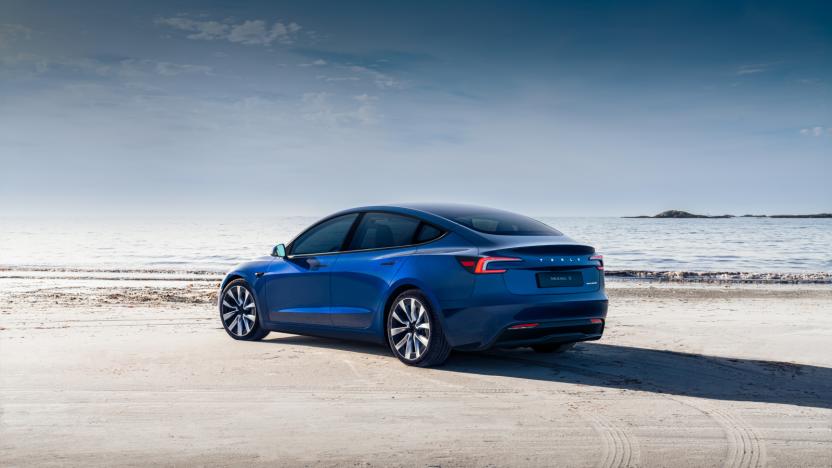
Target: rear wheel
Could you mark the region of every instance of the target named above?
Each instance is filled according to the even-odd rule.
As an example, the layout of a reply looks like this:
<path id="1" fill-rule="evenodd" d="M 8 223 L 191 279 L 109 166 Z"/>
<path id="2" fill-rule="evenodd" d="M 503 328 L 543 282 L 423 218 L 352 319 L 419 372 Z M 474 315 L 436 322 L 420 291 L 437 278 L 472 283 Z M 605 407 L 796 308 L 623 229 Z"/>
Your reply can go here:
<path id="1" fill-rule="evenodd" d="M 255 297 L 248 284 L 242 278 L 230 282 L 223 290 L 219 298 L 220 319 L 226 332 L 233 338 L 237 340 L 254 341 L 261 340 L 270 332 L 262 327 L 258 318 Z"/>
<path id="2" fill-rule="evenodd" d="M 551 353 L 558 354 L 563 353 L 573 348 L 576 343 L 572 342 L 573 343 L 553 343 L 537 345 L 532 346 L 532 348 L 535 352 L 544 353 Z"/>
<path id="3" fill-rule="evenodd" d="M 408 290 L 399 295 L 393 302 L 387 316 L 386 328 L 389 346 L 393 353 L 405 364 L 420 367 L 426 367 L 440 365 L 448 358 L 451 348 L 444 336 L 441 326 L 424 295 L 417 290 Z"/>

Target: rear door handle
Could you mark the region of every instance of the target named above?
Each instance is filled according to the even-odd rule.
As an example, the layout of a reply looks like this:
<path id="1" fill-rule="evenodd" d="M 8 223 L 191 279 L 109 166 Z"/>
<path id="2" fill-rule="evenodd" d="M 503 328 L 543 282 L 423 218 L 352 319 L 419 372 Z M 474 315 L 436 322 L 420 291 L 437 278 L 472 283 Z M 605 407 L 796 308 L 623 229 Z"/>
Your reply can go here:
<path id="1" fill-rule="evenodd" d="M 318 269 L 327 267 L 329 265 L 324 263 L 323 264 L 320 260 L 312 258 L 308 262 L 309 268 L 315 270 L 313 269 Z"/>
<path id="2" fill-rule="evenodd" d="M 390 261 L 385 261 L 380 263 L 381 266 L 391 266 L 395 264 L 395 260 L 388 260 Z"/>

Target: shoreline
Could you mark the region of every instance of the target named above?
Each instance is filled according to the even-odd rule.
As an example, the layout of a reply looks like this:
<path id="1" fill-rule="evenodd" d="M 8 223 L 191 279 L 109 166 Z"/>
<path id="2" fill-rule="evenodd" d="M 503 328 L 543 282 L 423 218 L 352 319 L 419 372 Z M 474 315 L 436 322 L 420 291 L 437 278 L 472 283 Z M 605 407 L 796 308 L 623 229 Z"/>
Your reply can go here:
<path id="1" fill-rule="evenodd" d="M 832 284 L 832 272 L 807 272 L 803 273 L 783 272 L 700 271 L 661 271 L 639 270 L 612 270 L 605 272 L 605 278 L 622 281 L 638 280 L 665 283 L 702 283 L 725 284 Z"/>
<path id="2" fill-rule="evenodd" d="M 94 268 L 84 267 L 0 265 L 0 280 L 14 279 L 19 280 L 32 279 L 78 280 L 127 281 L 221 281 L 225 275 L 226 271 L 194 268 L 177 269 L 171 268 L 137 268 L 133 267 L 119 268 Z M 754 272 L 732 271 L 703 271 L 628 270 L 605 270 L 606 282 L 629 282 L 634 281 L 681 284 L 689 283 L 700 284 L 768 284 L 819 285 L 832 284 L 832 272 Z"/>
<path id="3" fill-rule="evenodd" d="M 117 273 L 112 272 L 44 269 L 39 271 L 11 270 L 0 270 L 0 298 L 10 308 L 73 307 L 161 307 L 191 305 L 213 310 L 223 275 L 188 275 L 175 272 L 167 274 L 147 272 Z M 832 301 L 832 288 L 827 283 L 782 281 L 699 281 L 685 280 L 679 281 L 610 276 L 606 284 L 606 291 L 612 304 L 621 300 L 679 300 L 688 301 L 773 299 L 782 300 L 797 298 Z"/>

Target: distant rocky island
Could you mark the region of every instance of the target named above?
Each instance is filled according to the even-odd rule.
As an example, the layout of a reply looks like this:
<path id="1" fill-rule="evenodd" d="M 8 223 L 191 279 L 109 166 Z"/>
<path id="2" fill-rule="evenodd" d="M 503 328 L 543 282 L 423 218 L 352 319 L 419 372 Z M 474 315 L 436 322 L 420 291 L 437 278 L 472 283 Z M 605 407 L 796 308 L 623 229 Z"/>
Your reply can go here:
<path id="1" fill-rule="evenodd" d="M 653 216 L 626 216 L 622 218 L 631 218 L 635 219 L 639 218 L 660 219 L 680 219 L 693 218 L 716 219 L 722 219 L 740 217 L 746 218 L 750 217 L 759 218 L 832 218 L 832 213 L 826 213 L 799 215 L 755 215 L 749 214 L 738 216 L 728 214 L 715 216 L 695 214 L 686 211 L 676 210 L 668 210 Z"/>

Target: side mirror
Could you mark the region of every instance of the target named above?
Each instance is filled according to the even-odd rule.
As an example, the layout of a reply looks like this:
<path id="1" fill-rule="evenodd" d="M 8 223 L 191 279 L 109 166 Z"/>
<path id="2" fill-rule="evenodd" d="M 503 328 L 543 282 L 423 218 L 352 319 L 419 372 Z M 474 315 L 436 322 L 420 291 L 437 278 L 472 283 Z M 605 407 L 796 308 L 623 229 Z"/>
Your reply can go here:
<path id="1" fill-rule="evenodd" d="M 284 244 L 280 243 L 282 244 L 277 244 L 273 249 L 271 255 L 277 257 L 282 258 L 286 257 L 286 252 Z"/>

